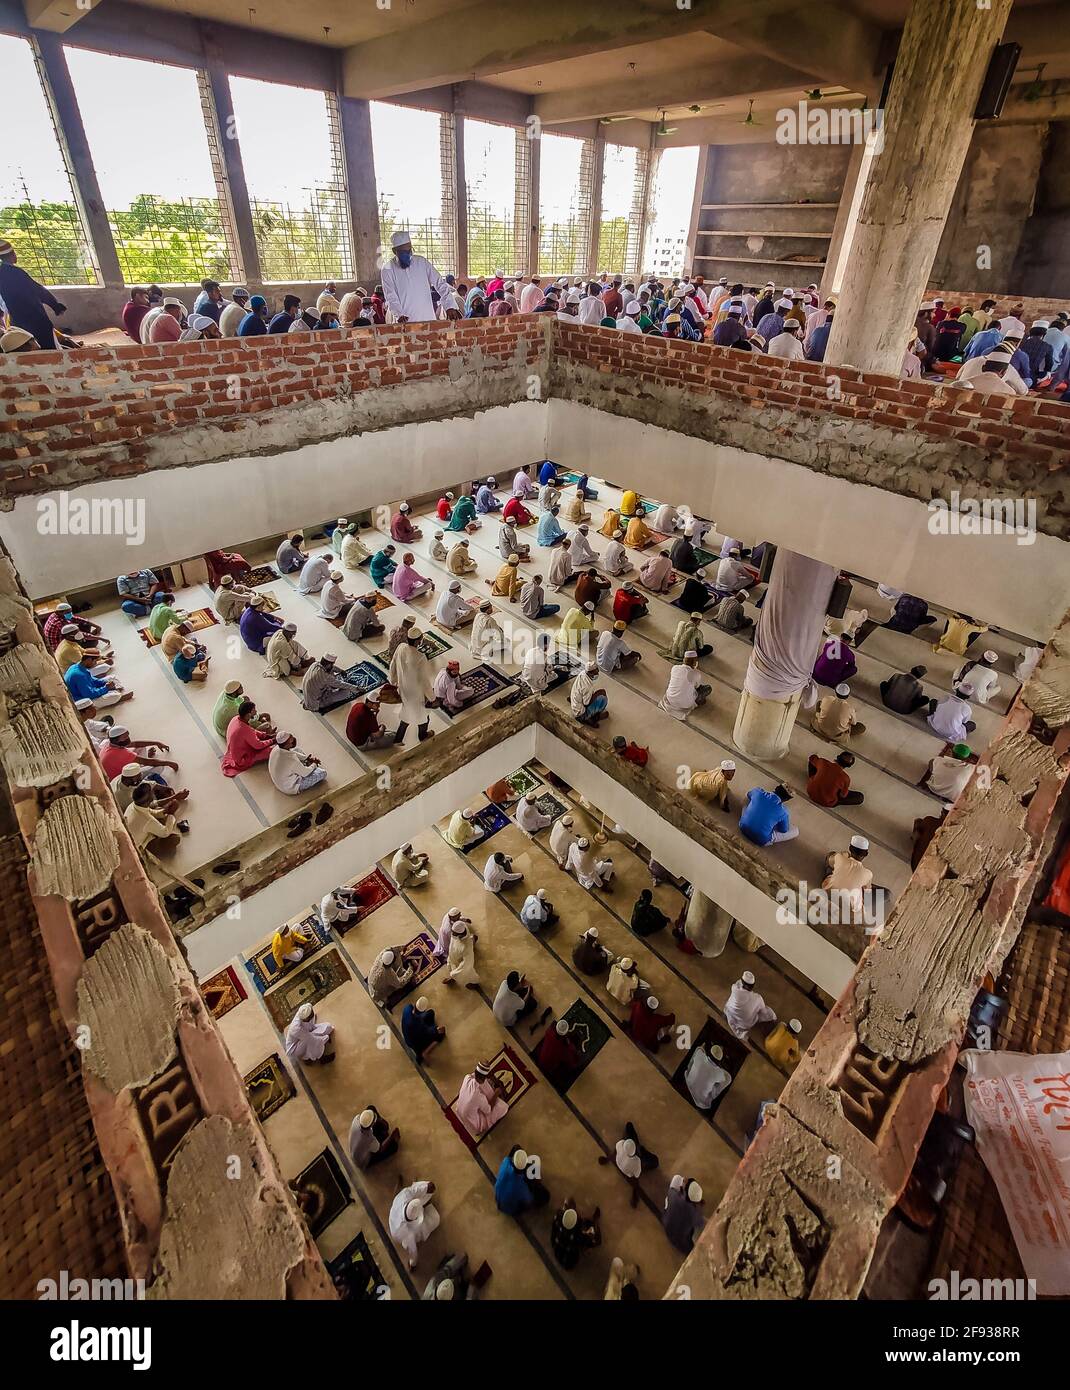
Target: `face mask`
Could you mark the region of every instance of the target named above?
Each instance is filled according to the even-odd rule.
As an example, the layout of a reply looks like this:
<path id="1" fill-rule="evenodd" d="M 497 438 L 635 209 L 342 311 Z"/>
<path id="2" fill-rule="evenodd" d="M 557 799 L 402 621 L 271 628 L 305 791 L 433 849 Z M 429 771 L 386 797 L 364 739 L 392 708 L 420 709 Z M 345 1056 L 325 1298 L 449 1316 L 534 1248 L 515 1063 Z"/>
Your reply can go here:
<path id="1" fill-rule="evenodd" d="M 396 254 L 399 265 L 403 268 L 407 268 L 411 261 L 412 254 L 411 250 L 398 250 Z"/>

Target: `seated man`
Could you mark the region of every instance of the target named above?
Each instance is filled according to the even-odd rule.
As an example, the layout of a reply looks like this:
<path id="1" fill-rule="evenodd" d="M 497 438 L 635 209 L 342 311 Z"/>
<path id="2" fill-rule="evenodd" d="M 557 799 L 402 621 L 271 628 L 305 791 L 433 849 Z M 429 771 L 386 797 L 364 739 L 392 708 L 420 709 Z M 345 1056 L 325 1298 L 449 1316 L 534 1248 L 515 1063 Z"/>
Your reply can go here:
<path id="1" fill-rule="evenodd" d="M 527 929 L 534 934 L 557 921 L 557 915 L 545 889 L 541 888 L 526 898 L 520 912 L 520 920 Z"/>
<path id="2" fill-rule="evenodd" d="M 310 558 L 301 570 L 297 583 L 297 591 L 306 595 L 320 592 L 331 576 L 332 565 L 330 556 L 325 553 Z"/>
<path id="3" fill-rule="evenodd" d="M 75 616 L 70 603 L 65 600 L 57 603 L 43 623 L 42 632 L 45 644 L 50 651 L 55 652 L 65 627 L 73 625 L 81 640 L 85 646 L 101 651 L 111 646 L 110 641 L 103 636 L 101 626 L 83 617 Z"/>
<path id="4" fill-rule="evenodd" d="M 531 523 L 534 518 L 528 508 L 524 506 L 522 499 L 514 495 L 505 504 L 503 511 L 503 519 L 517 526 L 523 527 Z"/>
<path id="5" fill-rule="evenodd" d="M 173 596 L 152 570 L 148 568 L 129 572 L 117 578 L 117 590 L 123 601 L 120 606 L 123 612 L 134 617 L 144 617 L 158 602 L 173 603 Z"/>
<path id="6" fill-rule="evenodd" d="M 268 639 L 283 626 L 283 621 L 275 616 L 266 612 L 263 596 L 256 593 L 241 615 L 239 621 L 239 630 L 243 641 L 248 649 L 259 655 L 263 655 Z"/>
<path id="7" fill-rule="evenodd" d="M 659 1164 L 658 1156 L 641 1146 L 636 1130 L 630 1121 L 625 1126 L 624 1137 L 615 1145 L 615 1153 L 613 1157 L 605 1155 L 600 1156 L 598 1162 L 603 1165 L 615 1162 L 617 1169 L 626 1177 L 632 1188 L 631 1207 L 637 1207 L 639 1203 L 639 1181 L 643 1173 L 657 1168 Z"/>
<path id="8" fill-rule="evenodd" d="M 361 642 L 385 633 L 385 626 L 377 617 L 377 599 L 375 594 L 367 594 L 358 599 L 349 610 L 342 625 L 342 633 L 353 642 Z"/>
<path id="9" fill-rule="evenodd" d="M 586 524 L 582 524 L 570 534 L 568 540 L 570 555 L 574 569 L 579 569 L 586 566 L 597 566 L 599 558 L 589 541 L 589 528 Z"/>
<path id="10" fill-rule="evenodd" d="M 779 783 L 773 792 L 758 787 L 749 791 L 739 822 L 740 829 L 746 838 L 756 845 L 765 846 L 796 838 L 800 828 L 792 825 L 786 804 L 792 798 L 792 792 Z"/>
<path id="11" fill-rule="evenodd" d="M 275 736 L 275 747 L 271 750 L 268 760 L 269 775 L 276 789 L 287 795 L 300 795 L 312 789 L 326 780 L 327 774 L 319 759 L 300 750 L 294 735 L 280 730 Z"/>
<path id="12" fill-rule="evenodd" d="M 520 595 L 521 610 L 525 617 L 534 620 L 552 616 L 560 611 L 560 605 L 546 603 L 542 574 L 536 574 L 521 588 Z"/>
<path id="13" fill-rule="evenodd" d="M 500 500 L 495 494 L 494 490 L 497 484 L 495 477 L 491 476 L 477 489 L 475 502 L 476 512 L 481 516 L 501 510 L 502 504 Z"/>
<path id="14" fill-rule="evenodd" d="M 581 484 L 577 485 L 576 489 L 565 504 L 564 512 L 566 521 L 575 525 L 591 520 L 591 513 L 585 508 L 586 493 Z"/>
<path id="15" fill-rule="evenodd" d="M 787 1023 L 779 1022 L 765 1040 L 765 1049 L 772 1061 L 784 1071 L 793 1071 L 802 1057 L 798 1039 L 803 1024 L 797 1019 L 791 1019 Z"/>
<path id="16" fill-rule="evenodd" d="M 559 508 L 555 506 L 543 511 L 540 516 L 536 537 L 538 545 L 548 547 L 559 545 L 564 541 L 566 534 L 558 522 Z"/>
<path id="17" fill-rule="evenodd" d="M 221 770 L 226 777 L 234 777 L 260 763 L 268 760 L 275 745 L 275 729 L 256 724 L 256 707 L 252 701 L 244 700 L 228 726 L 226 738 L 226 749 L 221 760 Z"/>
<path id="18" fill-rule="evenodd" d="M 475 609 L 462 597 L 460 580 L 454 580 L 442 594 L 436 608 L 436 622 L 448 631 L 453 631 L 474 621 Z"/>
<path id="19" fill-rule="evenodd" d="M 655 541 L 653 533 L 646 525 L 641 516 L 634 516 L 628 523 L 625 535 L 625 544 L 630 547 L 641 550 Z"/>
<path id="20" fill-rule="evenodd" d="M 826 857 L 825 866 L 826 875 L 821 886 L 826 890 L 843 892 L 849 895 L 851 913 L 853 917 L 859 916 L 863 910 L 864 894 L 873 886 L 873 872 L 864 864 L 869 852 L 869 841 L 859 834 L 851 837 L 848 851 L 833 851 Z"/>
<path id="21" fill-rule="evenodd" d="M 389 1006 L 393 998 L 412 978 L 415 972 L 415 966 L 410 962 L 406 962 L 401 944 L 385 948 L 376 956 L 369 970 L 367 978 L 368 989 L 373 1001 L 382 1006 Z"/>
<path id="22" fill-rule="evenodd" d="M 818 684 L 834 688 L 851 679 L 857 671 L 857 663 L 847 635 L 827 639 L 815 663 L 813 677 Z"/>
<path id="23" fill-rule="evenodd" d="M 382 749 L 393 745 L 395 741 L 395 734 L 387 730 L 379 723 L 380 702 L 370 696 L 363 700 L 358 700 L 350 707 L 346 724 L 346 738 L 358 748 L 369 750 Z"/>
<path id="24" fill-rule="evenodd" d="M 697 612 L 701 615 L 715 600 L 707 585 L 705 569 L 699 568 L 694 575 L 686 577 L 683 589 L 678 597 L 671 602 L 688 613 Z"/>
<path id="25" fill-rule="evenodd" d="M 317 949 L 320 945 L 314 935 L 305 933 L 287 922 L 273 935 L 271 948 L 272 956 L 280 973 L 284 972 L 288 966 L 297 964 L 304 959 L 305 955 Z"/>
<path id="26" fill-rule="evenodd" d="M 448 552 L 444 543 L 444 538 L 445 534 L 441 529 L 434 532 L 430 550 L 430 555 L 431 559 L 438 563 L 445 564 L 448 558 Z"/>
<path id="27" fill-rule="evenodd" d="M 639 571 L 639 582 L 650 591 L 656 593 L 666 593 L 676 581 L 677 577 L 668 555 L 654 554 L 643 563 Z"/>
<path id="28" fill-rule="evenodd" d="M 602 632 L 599 637 L 596 652 L 596 663 L 600 671 L 610 675 L 617 671 L 630 669 L 641 661 L 641 654 L 629 648 L 622 637 L 628 626 L 622 621 L 616 621 L 613 627 Z"/>
<path id="29" fill-rule="evenodd" d="M 255 595 L 255 590 L 237 584 L 231 575 L 224 575 L 213 597 L 213 602 L 216 612 L 224 624 L 237 623 L 245 609 Z"/>
<path id="30" fill-rule="evenodd" d="M 719 767 L 707 770 L 697 770 L 692 773 L 688 785 L 688 790 L 693 792 L 702 800 L 717 804 L 722 811 L 729 811 L 731 807 L 728 785 L 734 779 L 736 768 L 734 761 L 726 759 L 721 761 Z"/>
<path id="31" fill-rule="evenodd" d="M 281 679 L 293 674 L 301 674 L 311 663 L 312 659 L 306 648 L 296 640 L 297 628 L 296 624 L 289 622 L 272 634 L 266 645 L 265 652 L 266 663 L 264 677 L 275 679 Z"/>
<path id="32" fill-rule="evenodd" d="M 615 620 L 622 621 L 627 625 L 648 614 L 649 608 L 647 602 L 634 586 L 626 582 L 614 595 L 613 607 L 612 611 Z"/>
<path id="33" fill-rule="evenodd" d="M 83 652 L 82 656 L 67 669 L 62 677 L 73 701 L 89 700 L 97 709 L 134 698 L 133 691 L 126 690 L 113 675 L 101 678 L 93 674 L 94 668 L 99 665 L 95 653 Z"/>
<path id="34" fill-rule="evenodd" d="M 673 543 L 670 549 L 669 556 L 673 568 L 684 574 L 693 574 L 700 566 L 690 536 L 685 535 L 677 538 Z"/>
<path id="35" fill-rule="evenodd" d="M 574 1031 L 566 1020 L 559 1019 L 549 1027 L 534 1052 L 534 1059 L 549 1083 L 559 1089 L 578 1074 L 582 1061 L 582 1055 L 578 1039 L 573 1036 Z"/>
<path id="36" fill-rule="evenodd" d="M 343 929 L 351 923 L 361 914 L 363 907 L 359 894 L 354 888 L 339 886 L 327 893 L 320 901 L 319 916 L 324 926 Z"/>
<path id="37" fill-rule="evenodd" d="M 632 566 L 624 546 L 625 532 L 618 528 L 614 533 L 601 558 L 601 567 L 605 573 L 616 577 L 632 571 Z"/>
<path id="38" fill-rule="evenodd" d="M 448 551 L 446 564 L 450 573 L 456 576 L 464 576 L 476 572 L 478 568 L 477 562 L 470 555 L 470 543 L 467 537 L 463 537 Z"/>
<path id="39" fill-rule="evenodd" d="M 967 700 L 973 695 L 973 684 L 968 681 L 959 685 L 956 693 L 945 696 L 942 700 L 929 699 L 929 713 L 927 721 L 932 731 L 948 743 L 964 742 L 968 734 L 973 732 L 976 726 L 972 718 L 972 709 Z"/>
<path id="40" fill-rule="evenodd" d="M 703 633 L 701 625 L 702 613 L 693 611 L 687 618 L 680 619 L 675 630 L 672 642 L 668 650 L 669 657 L 674 661 L 682 661 L 687 651 L 692 650 L 696 651 L 700 658 L 713 652 L 712 645 L 703 641 Z"/>
<path id="41" fill-rule="evenodd" d="M 356 596 L 348 594 L 343 590 L 344 574 L 339 570 L 332 570 L 329 577 L 320 592 L 320 604 L 317 615 L 329 620 L 344 619 L 356 601 Z"/>
<path id="42" fill-rule="evenodd" d="M 181 841 L 181 836 L 188 827 L 187 822 L 177 822 L 172 815 L 161 813 L 156 804 L 153 792 L 147 784 L 142 783 L 135 790 L 132 798 L 123 815 L 127 830 L 137 848 L 149 850 L 153 855 L 168 855 L 176 851 Z"/>
<path id="43" fill-rule="evenodd" d="M 654 1053 L 671 1036 L 675 1023 L 675 1015 L 671 1013 L 661 1013 L 658 998 L 651 993 L 644 998 L 635 998 L 632 1002 L 628 1019 L 625 1025 L 626 1030 L 638 1044 Z"/>
<path id="44" fill-rule="evenodd" d="M 224 574 L 236 579 L 241 578 L 252 568 L 242 555 L 222 550 L 212 550 L 205 553 L 203 557 L 208 571 L 208 583 L 213 589 L 218 587 Z"/>
<path id="45" fill-rule="evenodd" d="M 470 644 L 472 656 L 479 661 L 499 662 L 505 658 L 506 644 L 505 631 L 495 616 L 493 606 L 488 599 L 480 603 L 473 622 Z"/>
<path id="46" fill-rule="evenodd" d="M 92 674 L 101 680 L 108 675 L 114 662 L 114 655 L 103 655 L 95 642 L 84 635 L 74 623 L 67 623 L 62 627 L 59 641 L 54 649 L 55 658 L 63 675 L 73 665 L 88 657 L 95 663 L 92 667 Z M 165 649 L 164 654 L 170 659 L 174 653 Z"/>
<path id="47" fill-rule="evenodd" d="M 976 762 L 975 756 L 967 743 L 959 742 L 954 744 L 950 751 L 938 755 L 930 761 L 920 783 L 948 806 L 952 805 L 959 797 L 971 778 Z"/>
<path id="48" fill-rule="evenodd" d="M 493 1015 L 504 1028 L 514 1028 L 520 1019 L 531 1014 L 537 1008 L 537 999 L 531 985 L 522 973 L 514 970 L 509 972 L 499 987 L 492 1006 Z"/>
<path id="49" fill-rule="evenodd" d="M 156 604 L 150 612 L 147 625 L 148 631 L 157 641 L 161 641 L 168 628 L 185 620 L 188 616 L 187 612 L 174 608 L 169 602 L 161 601 Z"/>
<path id="50" fill-rule="evenodd" d="M 185 642 L 172 660 L 172 668 L 177 678 L 183 683 L 203 682 L 207 680 L 209 658 L 204 647 L 195 643 Z"/>
<path id="51" fill-rule="evenodd" d="M 493 852 L 487 859 L 484 870 L 484 886 L 487 891 L 497 893 L 510 884 L 524 880 L 524 873 L 513 870 L 511 857 L 501 852 Z"/>
<path id="52" fill-rule="evenodd" d="M 455 498 L 453 492 L 447 491 L 438 501 L 436 508 L 436 514 L 440 522 L 448 522 L 452 514 Z"/>
<path id="53" fill-rule="evenodd" d="M 505 520 L 500 528 L 498 538 L 498 547 L 501 558 L 507 561 L 511 555 L 515 554 L 522 563 L 530 560 L 530 544 L 519 540 L 516 528 L 510 521 Z"/>
<path id="54" fill-rule="evenodd" d="M 519 557 L 515 554 L 511 554 L 506 562 L 499 570 L 494 579 L 484 581 L 490 586 L 493 595 L 508 598 L 510 602 L 518 601 L 522 585 L 519 573 Z"/>
<path id="55" fill-rule="evenodd" d="M 426 997 L 421 996 L 415 1003 L 407 1003 L 402 1013 L 402 1034 L 405 1042 L 415 1055 L 417 1061 L 422 1062 L 427 1052 L 446 1036 L 446 1028 L 437 1025 L 435 1013 Z"/>
<path id="56" fill-rule="evenodd" d="M 569 848 L 565 865 L 566 872 L 573 872 L 581 887 L 591 890 L 600 889 L 607 893 L 612 892 L 612 880 L 615 872 L 612 859 L 608 856 L 602 859 L 597 858 L 589 840 L 584 836 L 580 836 Z"/>
<path id="57" fill-rule="evenodd" d="M 610 581 L 599 576 L 597 569 L 592 566 L 580 574 L 576 581 L 575 595 L 577 604 L 585 608 L 590 604 L 596 611 L 605 594 L 611 589 Z"/>
<path id="58" fill-rule="evenodd" d="M 883 704 L 895 712 L 910 716 L 929 705 L 929 698 L 925 695 L 921 680 L 927 669 L 923 664 L 912 667 L 909 673 L 898 673 L 880 682 L 880 693 Z"/>
<path id="59" fill-rule="evenodd" d="M 846 751 L 839 754 L 834 762 L 815 754 L 809 755 L 808 764 L 807 795 L 817 804 L 829 807 L 861 804 L 864 800 L 864 793 L 851 790 L 851 781 L 848 771 L 855 763 L 854 755 Z"/>
<path id="60" fill-rule="evenodd" d="M 842 742 L 858 736 L 865 732 L 866 726 L 858 720 L 856 707 L 851 699 L 851 688 L 844 683 L 836 687 L 834 696 L 825 696 L 818 702 L 811 720 L 811 729 L 833 742 Z"/>
<path id="61" fill-rule="evenodd" d="M 754 620 L 747 616 L 742 605 L 750 599 L 748 590 L 741 590 L 736 593 L 727 595 L 718 602 L 710 615 L 710 620 L 721 629 L 731 633 L 749 631 L 754 625 Z"/>
<path id="62" fill-rule="evenodd" d="M 492 1076 L 490 1062 L 478 1062 L 473 1071 L 463 1078 L 458 1096 L 452 1108 L 454 1114 L 474 1137 L 482 1137 L 501 1119 L 508 1113 L 508 1107 L 499 1082 Z"/>
<path id="63" fill-rule="evenodd" d="M 307 710 L 318 713 L 336 706 L 345 700 L 362 698 L 364 692 L 361 688 L 349 682 L 336 667 L 337 658 L 334 653 L 325 653 L 311 664 L 302 681 L 301 694 L 302 705 Z"/>
<path id="64" fill-rule="evenodd" d="M 357 523 L 349 523 L 346 527 L 340 544 L 340 558 L 345 568 L 352 570 L 357 569 L 370 558 L 371 553 L 359 537 Z"/>
<path id="65" fill-rule="evenodd" d="M 447 524 L 445 529 L 452 532 L 475 531 L 481 524 L 477 517 L 474 500 L 471 496 L 463 495 L 454 504 Z"/>
<path id="66" fill-rule="evenodd" d="M 393 558 L 396 552 L 394 546 L 388 544 L 372 555 L 369 567 L 370 576 L 378 588 L 385 588 L 396 567 L 396 562 Z"/>
<path id="67" fill-rule="evenodd" d="M 391 873 L 398 887 L 403 888 L 422 885 L 427 882 L 430 876 L 429 868 L 430 858 L 428 854 L 421 852 L 415 852 L 411 842 L 407 842 L 396 851 L 391 864 Z"/>
<path id="68" fill-rule="evenodd" d="M 1000 693 L 1000 684 L 995 668 L 998 661 L 998 654 L 993 650 L 986 650 L 980 660 L 969 660 L 954 673 L 953 688 L 961 692 L 967 681 L 971 687 L 972 697 L 979 702 L 986 705 Z"/>
<path id="69" fill-rule="evenodd" d="M 307 558 L 302 548 L 304 539 L 301 532 L 293 532 L 280 543 L 276 553 L 276 564 L 282 574 L 294 573 L 300 570 L 306 562 Z"/>
<path id="70" fill-rule="evenodd" d="M 698 666 L 698 653 L 693 648 L 684 653 L 683 660 L 671 668 L 666 688 L 658 707 L 680 721 L 686 720 L 688 714 L 705 703 L 712 692 L 712 685 L 702 682 L 702 673 Z"/>
<path id="71" fill-rule="evenodd" d="M 406 502 L 402 502 L 391 520 L 390 530 L 391 538 L 396 541 L 407 545 L 411 544 L 422 537 L 422 530 L 414 525 L 410 518 L 410 505 Z"/>
<path id="72" fill-rule="evenodd" d="M 436 675 L 433 685 L 433 694 L 445 710 L 452 714 L 459 713 L 475 694 L 474 688 L 462 682 L 460 678 L 460 663 L 456 660 L 451 660 Z"/>
<path id="73" fill-rule="evenodd" d="M 608 700 L 605 690 L 597 685 L 599 671 L 598 664 L 591 662 L 574 678 L 570 691 L 570 707 L 578 722 L 596 727 L 600 721 L 608 715 Z"/>
<path id="74" fill-rule="evenodd" d="M 391 586 L 394 596 L 403 602 L 408 602 L 434 590 L 435 585 L 430 578 L 420 575 L 415 568 L 415 554 L 407 551 L 403 556 L 401 564 L 395 569 L 391 577 Z"/>
<path id="75" fill-rule="evenodd" d="M 588 601 L 581 607 L 573 607 L 565 613 L 558 630 L 558 646 L 578 654 L 589 640 L 584 634 L 595 629 L 593 602 Z"/>

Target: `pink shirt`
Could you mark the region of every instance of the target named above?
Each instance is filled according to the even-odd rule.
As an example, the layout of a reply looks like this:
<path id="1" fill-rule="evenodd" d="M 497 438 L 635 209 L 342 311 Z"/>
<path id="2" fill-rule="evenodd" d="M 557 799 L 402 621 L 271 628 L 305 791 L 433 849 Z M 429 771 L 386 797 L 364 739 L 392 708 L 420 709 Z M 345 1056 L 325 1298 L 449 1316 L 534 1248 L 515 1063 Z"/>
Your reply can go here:
<path id="1" fill-rule="evenodd" d="M 166 310 L 157 316 L 150 328 L 149 343 L 177 342 L 181 335 L 181 326 L 170 311 Z"/>
<path id="2" fill-rule="evenodd" d="M 404 601 L 427 582 L 413 567 L 403 563 L 395 569 L 392 578 L 392 589 L 395 596 Z"/>

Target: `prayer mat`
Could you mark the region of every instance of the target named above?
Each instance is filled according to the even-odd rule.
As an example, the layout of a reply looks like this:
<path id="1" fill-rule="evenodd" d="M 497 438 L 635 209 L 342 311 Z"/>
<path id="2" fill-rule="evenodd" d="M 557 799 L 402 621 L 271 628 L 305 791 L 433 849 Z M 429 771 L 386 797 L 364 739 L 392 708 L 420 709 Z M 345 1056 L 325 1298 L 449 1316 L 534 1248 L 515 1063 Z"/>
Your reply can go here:
<path id="1" fill-rule="evenodd" d="M 479 826 L 483 833 L 481 837 L 463 848 L 462 852 L 466 854 L 483 846 L 488 839 L 510 823 L 508 818 L 494 803 L 480 809 L 473 818 L 473 824 Z"/>
<path id="2" fill-rule="evenodd" d="M 442 967 L 444 962 L 437 960 L 433 954 L 436 943 L 428 933 L 420 933 L 402 947 L 403 962 L 415 966 L 414 975 L 407 983 L 392 994 L 388 1007 L 393 1008 L 432 974 Z"/>
<path id="3" fill-rule="evenodd" d="M 291 1183 L 291 1188 L 311 1200 L 306 1203 L 299 1203 L 313 1238 L 317 1237 L 353 1200 L 348 1184 L 335 1156 L 329 1149 L 324 1149 Z"/>
<path id="4" fill-rule="evenodd" d="M 201 992 L 207 1006 L 214 1019 L 219 1020 L 239 1003 L 247 997 L 247 993 L 232 966 L 228 966 L 202 983 Z"/>
<path id="5" fill-rule="evenodd" d="M 281 578 L 279 571 L 273 565 L 262 565 L 250 569 L 239 582 L 246 587 L 260 587 Z"/>
<path id="6" fill-rule="evenodd" d="M 343 886 L 353 890 L 360 898 L 359 912 L 345 923 L 335 922 L 334 930 L 341 936 L 365 920 L 374 910 L 397 895 L 397 889 L 382 869 L 377 867 L 359 879 L 352 880 Z"/>
<path id="7" fill-rule="evenodd" d="M 296 1088 L 278 1053 L 272 1053 L 269 1057 L 242 1078 L 257 1119 L 262 1123 L 296 1093 Z"/>
<path id="8" fill-rule="evenodd" d="M 378 612 L 393 606 L 393 600 L 380 590 L 374 590 L 371 594 L 360 596 L 360 598 L 375 597 L 375 605 L 374 612 Z"/>
<path id="9" fill-rule="evenodd" d="M 526 1067 L 512 1047 L 505 1044 L 490 1062 L 490 1076 L 496 1078 L 503 1090 L 507 1106 L 510 1110 L 537 1082 L 535 1074 Z M 458 1135 L 473 1152 L 487 1135 L 475 1136 L 455 1113 L 454 1108 L 457 1097 L 445 1109 L 446 1115 Z"/>
<path id="10" fill-rule="evenodd" d="M 499 696 L 506 690 L 517 685 L 514 680 L 484 662 L 470 670 L 461 672 L 459 679 L 462 684 L 472 686 L 476 692 L 457 713 L 461 714 L 488 699 Z M 439 711 L 451 719 L 457 717 L 441 706 Z"/>
<path id="11" fill-rule="evenodd" d="M 201 631 L 219 623 L 218 617 L 211 609 L 205 608 L 189 611 L 184 621 L 188 622 L 193 632 Z M 154 637 L 147 626 L 138 630 L 145 645 L 151 649 L 160 644 L 161 639 Z"/>
<path id="12" fill-rule="evenodd" d="M 286 971 L 280 971 L 272 954 L 271 942 L 245 959 L 245 964 L 259 993 L 264 994 L 267 989 L 277 984 L 286 975 L 293 975 L 303 962 L 288 967 Z M 306 959 L 314 952 L 331 943 L 330 932 L 321 922 L 317 914 L 311 911 L 290 919 L 288 925 L 299 930 L 304 936 L 313 938 L 311 949 L 306 949 Z"/>
<path id="13" fill-rule="evenodd" d="M 562 1095 L 566 1094 L 573 1084 L 611 1037 L 611 1029 L 583 1000 L 577 1000 L 562 1017 L 573 1027 L 572 1041 L 580 1048 L 581 1060 L 578 1069 L 554 1088 Z"/>
<path id="14" fill-rule="evenodd" d="M 526 767 L 522 767 L 505 780 L 518 796 L 522 796 L 543 785 L 542 780 L 532 771 Z"/>
<path id="15" fill-rule="evenodd" d="M 718 1020 L 709 1016 L 706 1022 L 691 1048 L 679 1065 L 672 1077 L 672 1085 L 697 1110 L 685 1080 L 686 1067 L 697 1048 L 710 1040 L 722 1048 L 724 1055 L 719 1064 L 735 1078 L 750 1054 L 748 1046 Z M 720 1105 L 731 1089 L 729 1084 L 714 1101 L 709 1110 L 699 1112 L 712 1119 Z"/>
<path id="16" fill-rule="evenodd" d="M 695 547 L 694 551 L 698 564 L 698 568 L 705 568 L 719 562 L 719 555 L 699 547 Z"/>
<path id="17" fill-rule="evenodd" d="M 421 637 L 416 644 L 417 650 L 421 651 L 428 659 L 432 659 L 451 648 L 452 644 L 433 632 L 423 631 Z"/>
<path id="18" fill-rule="evenodd" d="M 872 619 L 866 619 L 859 627 L 852 644 L 856 651 L 871 633 L 883 625 Z"/>
<path id="19" fill-rule="evenodd" d="M 707 588 L 710 596 L 706 603 L 701 609 L 696 609 L 692 603 L 684 604 L 682 595 L 671 600 L 671 604 L 686 613 L 697 611 L 705 612 L 719 601 L 720 595 L 714 590 L 710 590 L 708 585 Z"/>
<path id="20" fill-rule="evenodd" d="M 573 473 L 563 475 L 559 475 L 558 482 L 564 486 L 574 486 L 579 482 L 581 475 Z M 586 484 L 584 490 L 587 500 L 597 500 L 599 495 L 597 491 Z"/>
<path id="21" fill-rule="evenodd" d="M 368 660 L 362 660 L 341 673 L 344 679 L 358 687 L 360 694 L 356 696 L 346 694 L 340 695 L 337 699 L 320 709 L 319 713 L 326 713 L 335 708 L 351 703 L 354 699 L 364 697 L 386 682 L 386 672 L 377 664 Z"/>
<path id="22" fill-rule="evenodd" d="M 544 792 L 537 797 L 534 803 L 541 814 L 550 816 L 555 820 L 566 812 L 568 807 L 549 792 Z"/>
<path id="23" fill-rule="evenodd" d="M 279 1032 L 284 1033 L 299 1007 L 305 1003 L 315 1004 L 352 978 L 336 949 L 332 948 L 306 965 L 300 965 L 294 973 L 286 975 L 272 992 L 265 995 L 265 1003 Z"/>
<path id="24" fill-rule="evenodd" d="M 327 1268 L 340 1299 L 346 1301 L 377 1301 L 382 1296 L 380 1291 L 388 1288 L 374 1259 L 363 1234 L 358 1234 L 334 1259 L 328 1262 Z"/>

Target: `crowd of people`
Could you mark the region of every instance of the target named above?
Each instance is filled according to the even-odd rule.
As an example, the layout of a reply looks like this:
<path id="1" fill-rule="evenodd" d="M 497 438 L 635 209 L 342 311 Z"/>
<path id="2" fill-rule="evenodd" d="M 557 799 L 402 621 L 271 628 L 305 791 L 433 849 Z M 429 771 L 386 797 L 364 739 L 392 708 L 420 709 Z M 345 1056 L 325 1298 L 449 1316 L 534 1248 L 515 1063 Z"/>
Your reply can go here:
<path id="1" fill-rule="evenodd" d="M 661 337 L 710 342 L 726 349 L 794 360 L 824 361 L 836 311 L 836 297 L 823 297 L 816 282 L 804 287 L 731 283 L 726 275 L 712 282 L 701 275 L 660 278 L 655 275 L 541 276 L 496 269 L 494 274 L 465 280 L 441 271 L 413 249 L 410 232 L 398 231 L 383 256 L 380 281 L 339 294 L 337 282 L 329 280 L 313 302 L 285 292 L 273 307 L 265 296 L 235 285 L 227 296 L 219 282 L 206 277 L 191 307 L 156 285 L 132 287 L 121 315 L 121 329 L 131 341 L 145 345 L 213 338 L 349 330 L 392 322 L 471 319 L 514 314 L 552 313 L 561 321 Z M 1049 393 L 1070 401 L 1070 309 L 1025 325 L 1021 303 L 1001 309 L 995 299 L 947 306 L 940 297 L 922 304 L 904 345 L 903 378 L 946 380 L 985 396 Z M 11 243 L 0 241 L 0 299 L 6 308 L 7 330 L 0 339 L 4 353 L 81 345 L 59 333 L 46 310 L 61 316 L 66 307 L 20 268 Z"/>

